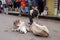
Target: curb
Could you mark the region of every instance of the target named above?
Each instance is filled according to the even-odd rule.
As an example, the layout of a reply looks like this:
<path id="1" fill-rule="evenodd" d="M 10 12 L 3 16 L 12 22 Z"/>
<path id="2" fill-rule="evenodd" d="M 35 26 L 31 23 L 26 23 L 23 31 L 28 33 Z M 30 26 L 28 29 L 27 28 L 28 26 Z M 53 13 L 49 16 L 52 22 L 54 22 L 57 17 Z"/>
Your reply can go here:
<path id="1" fill-rule="evenodd" d="M 53 17 L 55 16 L 39 16 L 39 18 L 49 19 L 56 20 L 60 21 L 60 17 L 55 17 L 57 16 Z"/>

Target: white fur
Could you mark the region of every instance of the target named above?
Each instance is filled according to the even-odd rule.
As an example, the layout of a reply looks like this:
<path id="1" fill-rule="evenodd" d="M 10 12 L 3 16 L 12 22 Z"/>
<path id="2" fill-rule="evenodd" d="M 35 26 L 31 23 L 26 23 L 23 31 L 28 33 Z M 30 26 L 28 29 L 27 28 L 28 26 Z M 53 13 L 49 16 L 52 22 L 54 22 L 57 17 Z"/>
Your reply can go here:
<path id="1" fill-rule="evenodd" d="M 26 26 L 24 22 L 20 22 L 22 23 L 17 25 L 20 27 L 16 30 L 20 30 L 20 32 L 27 33 Z"/>
<path id="2" fill-rule="evenodd" d="M 15 20 L 15 24 L 17 24 L 13 26 L 12 30 L 15 31 L 19 31 L 25 33 L 27 33 L 27 27 L 25 23 L 26 22 L 24 22 L 20 20 L 19 20 L 18 24 Z"/>

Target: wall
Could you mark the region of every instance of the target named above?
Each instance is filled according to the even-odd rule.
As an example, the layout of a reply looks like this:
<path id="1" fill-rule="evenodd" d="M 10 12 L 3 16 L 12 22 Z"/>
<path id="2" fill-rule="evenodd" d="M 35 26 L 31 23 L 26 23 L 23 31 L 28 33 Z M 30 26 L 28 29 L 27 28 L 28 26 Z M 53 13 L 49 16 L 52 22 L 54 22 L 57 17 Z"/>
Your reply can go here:
<path id="1" fill-rule="evenodd" d="M 46 0 L 46 4 L 48 8 L 48 15 L 54 15 L 54 0 Z"/>

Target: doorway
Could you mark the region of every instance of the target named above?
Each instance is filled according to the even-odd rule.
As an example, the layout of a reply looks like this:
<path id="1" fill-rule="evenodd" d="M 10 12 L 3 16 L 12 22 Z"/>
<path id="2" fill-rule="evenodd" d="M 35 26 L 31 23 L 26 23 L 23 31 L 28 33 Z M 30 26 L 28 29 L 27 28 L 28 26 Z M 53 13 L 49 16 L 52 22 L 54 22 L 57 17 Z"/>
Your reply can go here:
<path id="1" fill-rule="evenodd" d="M 58 13 L 60 13 L 60 0 L 58 0 Z"/>

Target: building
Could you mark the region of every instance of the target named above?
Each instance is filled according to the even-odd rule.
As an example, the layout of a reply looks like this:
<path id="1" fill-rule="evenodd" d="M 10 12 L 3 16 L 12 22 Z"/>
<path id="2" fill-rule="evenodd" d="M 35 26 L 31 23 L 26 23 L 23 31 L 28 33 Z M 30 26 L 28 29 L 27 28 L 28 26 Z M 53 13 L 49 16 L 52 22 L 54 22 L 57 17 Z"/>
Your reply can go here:
<path id="1" fill-rule="evenodd" d="M 48 8 L 48 15 L 54 16 L 52 15 L 57 15 L 58 4 L 58 0 L 46 0 L 46 4 Z"/>

